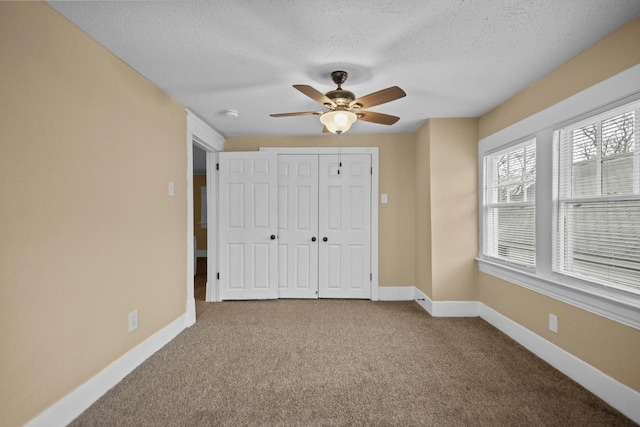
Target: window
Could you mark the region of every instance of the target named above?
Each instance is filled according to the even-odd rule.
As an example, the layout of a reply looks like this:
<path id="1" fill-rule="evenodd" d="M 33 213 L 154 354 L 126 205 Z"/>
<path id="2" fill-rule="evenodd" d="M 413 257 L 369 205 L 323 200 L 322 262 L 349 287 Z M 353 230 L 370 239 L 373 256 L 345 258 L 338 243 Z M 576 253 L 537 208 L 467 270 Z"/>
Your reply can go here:
<path id="1" fill-rule="evenodd" d="M 640 323 L 640 64 L 482 139 L 478 146 L 479 186 L 479 222 L 480 230 L 478 266 L 482 272 L 638 329 Z M 535 158 L 535 165 L 525 160 L 528 165 L 519 177 L 508 154 L 513 152 L 512 158 Z M 517 206 L 529 214 L 529 221 L 523 213 L 517 221 L 507 210 Z M 524 149 L 529 141 L 532 147 L 535 137 L 535 154 Z M 519 191 L 518 180 L 529 186 L 529 191 Z"/>
<path id="2" fill-rule="evenodd" d="M 488 257 L 496 258 L 512 263 L 532 267 L 535 263 L 535 204 L 536 182 L 536 140 L 534 138 L 502 151 L 485 156 L 484 220 L 484 237 L 483 254 Z"/>
<path id="3" fill-rule="evenodd" d="M 635 102 L 564 127 L 554 133 L 558 156 L 555 171 L 556 189 L 556 223 L 554 229 L 555 248 L 553 260 L 553 271 L 606 285 L 640 288 L 640 149 L 638 145 L 640 108 L 640 102 Z"/>

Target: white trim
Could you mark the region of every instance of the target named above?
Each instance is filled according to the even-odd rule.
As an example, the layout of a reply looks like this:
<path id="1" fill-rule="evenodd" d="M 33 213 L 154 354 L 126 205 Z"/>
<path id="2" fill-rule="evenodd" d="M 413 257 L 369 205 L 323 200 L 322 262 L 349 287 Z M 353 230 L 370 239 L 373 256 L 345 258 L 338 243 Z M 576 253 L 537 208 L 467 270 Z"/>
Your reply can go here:
<path id="1" fill-rule="evenodd" d="M 431 315 L 432 315 L 433 309 L 432 304 L 432 300 L 424 293 L 419 289 L 416 286 L 415 291 L 415 301 L 426 311 Z"/>
<path id="2" fill-rule="evenodd" d="M 409 301 L 414 300 L 415 294 L 415 286 L 404 286 L 400 287 L 388 286 L 379 286 L 379 301 Z"/>
<path id="3" fill-rule="evenodd" d="M 379 300 L 379 251 L 378 246 L 379 242 L 378 227 L 379 215 L 378 217 L 379 199 L 379 147 L 260 147 L 259 151 L 275 151 L 280 154 L 371 154 L 371 165 L 373 169 L 371 184 L 371 270 L 372 277 L 371 282 L 371 300 L 375 301 Z"/>
<path id="4" fill-rule="evenodd" d="M 578 383 L 635 422 L 640 424 L 640 393 L 633 389 L 623 384 L 582 360 L 536 334 L 493 309 L 480 302 L 448 301 L 449 302 L 433 301 L 420 290 L 416 288 L 415 293 L 416 302 L 433 317 L 480 317 L 492 325 L 573 380 Z"/>
<path id="5" fill-rule="evenodd" d="M 186 328 L 186 313 L 182 315 L 116 360 L 96 375 L 27 423 L 25 427 L 39 427 L 66 426 L 88 408 L 105 393 L 117 384 L 144 361 L 168 343 Z"/>
<path id="6" fill-rule="evenodd" d="M 208 152 L 206 156 L 207 182 L 207 201 L 208 205 L 207 210 L 207 220 L 210 224 L 208 228 L 208 248 L 207 265 L 207 279 L 205 293 L 205 301 L 210 302 L 219 301 L 219 297 L 217 293 L 217 286 L 214 285 L 217 283 L 218 259 L 218 245 L 217 247 L 219 229 L 218 218 L 218 208 L 219 204 L 218 195 L 218 172 L 215 165 L 218 163 L 218 152 Z"/>
<path id="7" fill-rule="evenodd" d="M 563 283 L 558 283 L 559 279 L 551 280 L 538 275 L 495 263 L 481 258 L 477 258 L 480 271 L 547 296 L 621 323 L 640 330 L 640 310 L 638 302 L 629 297 L 627 292 L 610 289 L 604 289 L 600 286 L 566 277 Z M 606 296 L 602 295 L 606 291 Z"/>
<path id="8" fill-rule="evenodd" d="M 193 144 L 207 152 L 207 176 L 208 188 L 212 187 L 217 182 L 210 177 L 216 174 L 212 170 L 213 166 L 210 160 L 209 153 L 220 151 L 224 149 L 224 138 L 201 119 L 190 111 L 186 109 L 187 127 L 186 137 L 187 153 L 187 189 L 186 193 L 187 211 L 187 228 L 186 232 L 187 242 L 187 259 L 186 286 L 187 290 L 186 299 L 186 318 L 187 326 L 193 325 L 196 320 L 194 289 L 194 249 L 192 243 L 194 233 L 193 166 Z M 207 189 L 207 207 L 208 219 L 206 223 L 217 224 L 216 201 L 212 198 L 218 194 Z M 212 248 L 212 256 L 207 257 L 207 269 L 208 275 L 206 295 L 210 294 L 210 279 L 217 270 L 217 262 L 215 258 L 216 250 Z M 207 233 L 211 233 L 214 227 L 210 227 Z M 209 237 L 208 242 L 215 241 Z M 216 246 L 208 243 L 208 247 Z"/>
<path id="9" fill-rule="evenodd" d="M 338 153 L 347 154 L 373 154 L 379 151 L 378 147 L 260 147 L 258 151 L 275 151 L 281 154 L 340 154 Z"/>
<path id="10" fill-rule="evenodd" d="M 187 207 L 187 228 L 186 232 L 187 244 L 187 252 L 186 311 L 187 315 L 185 319 L 187 328 L 195 323 L 195 306 L 194 287 L 195 263 L 191 261 L 195 259 L 195 248 L 192 244 L 195 235 L 194 228 L 194 208 L 193 185 L 193 146 L 194 135 L 190 129 L 190 122 L 187 110 L 187 130 L 186 134 L 187 156 L 187 169 L 186 173 L 187 183 L 186 197 Z"/>
<path id="11" fill-rule="evenodd" d="M 379 214 L 378 210 L 380 197 L 379 196 L 379 151 L 376 147 L 371 153 L 372 158 L 371 162 L 372 168 L 371 193 L 371 262 L 372 276 L 371 301 L 378 301 L 380 297 L 379 292 L 379 238 L 378 234 L 379 224 Z"/>
<path id="12" fill-rule="evenodd" d="M 480 157 L 487 153 L 513 141 L 521 140 L 525 136 L 532 135 L 542 130 L 572 119 L 587 112 L 585 110 L 593 110 L 626 97 L 640 90 L 640 64 L 639 64 L 551 106 L 495 133 L 484 138 L 479 141 L 479 153 Z"/>
<path id="13" fill-rule="evenodd" d="M 433 301 L 419 289 L 415 287 L 415 299 L 417 303 L 431 315 L 434 317 L 477 317 L 479 312 L 479 301 Z"/>
<path id="14" fill-rule="evenodd" d="M 536 238 L 536 263 L 534 272 L 515 268 L 503 263 L 499 263 L 482 256 L 478 258 L 480 270 L 527 288 L 640 330 L 640 300 L 637 290 L 601 285 L 554 272 L 552 268 L 554 206 L 553 201 L 553 130 L 583 118 L 630 102 L 640 96 L 640 68 L 639 64 L 522 120 L 479 141 L 478 148 L 478 213 L 478 230 L 479 254 L 484 254 L 484 181 L 485 177 L 484 158 L 486 154 L 533 134 L 537 141 L 537 153 Z"/>
<path id="15" fill-rule="evenodd" d="M 475 301 L 433 301 L 432 304 L 433 309 L 432 316 L 437 317 L 477 317 L 479 312 L 479 302 Z"/>
<path id="16" fill-rule="evenodd" d="M 203 120 L 187 109 L 187 127 L 192 134 L 196 135 L 200 141 L 194 141 L 197 145 L 207 152 L 214 151 L 223 151 L 224 147 L 225 139 L 221 134 L 216 131 Z"/>
<path id="17" fill-rule="evenodd" d="M 479 311 L 480 317 L 501 331 L 539 357 L 575 381 L 637 423 L 640 423 L 640 393 L 617 381 L 594 367 L 534 333 L 486 305 L 479 303 Z"/>

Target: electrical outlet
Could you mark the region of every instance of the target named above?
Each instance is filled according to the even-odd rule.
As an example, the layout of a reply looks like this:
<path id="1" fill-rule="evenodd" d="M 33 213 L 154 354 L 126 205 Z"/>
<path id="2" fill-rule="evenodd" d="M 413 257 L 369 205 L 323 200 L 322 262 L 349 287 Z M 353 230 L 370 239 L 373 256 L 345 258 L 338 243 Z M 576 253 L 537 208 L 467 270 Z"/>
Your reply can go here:
<path id="1" fill-rule="evenodd" d="M 174 184 L 173 182 L 169 182 L 168 185 L 168 195 L 171 197 L 173 197 L 175 193 L 174 190 Z"/>
<path id="2" fill-rule="evenodd" d="M 129 331 L 130 332 L 134 331 L 138 326 L 138 312 L 139 311 L 135 310 L 131 312 L 130 312 L 128 317 Z"/>
<path id="3" fill-rule="evenodd" d="M 553 314 L 549 314 L 549 330 L 550 330 L 555 333 L 559 332 L 558 331 L 558 320 L 557 316 Z"/>

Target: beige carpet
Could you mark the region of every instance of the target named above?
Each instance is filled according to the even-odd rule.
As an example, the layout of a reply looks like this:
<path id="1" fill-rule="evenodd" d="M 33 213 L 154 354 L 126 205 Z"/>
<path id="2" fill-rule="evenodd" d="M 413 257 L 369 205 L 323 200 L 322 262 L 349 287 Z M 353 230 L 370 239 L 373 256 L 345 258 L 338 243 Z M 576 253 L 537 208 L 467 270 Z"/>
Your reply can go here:
<path id="1" fill-rule="evenodd" d="M 310 301 L 278 300 L 279 301 L 206 303 L 197 301 L 198 321 L 129 375 L 78 418 L 72 426 L 321 426 L 625 426 L 634 424 L 603 402 L 479 318 L 432 318 L 414 302 L 386 302 L 323 300 Z"/>

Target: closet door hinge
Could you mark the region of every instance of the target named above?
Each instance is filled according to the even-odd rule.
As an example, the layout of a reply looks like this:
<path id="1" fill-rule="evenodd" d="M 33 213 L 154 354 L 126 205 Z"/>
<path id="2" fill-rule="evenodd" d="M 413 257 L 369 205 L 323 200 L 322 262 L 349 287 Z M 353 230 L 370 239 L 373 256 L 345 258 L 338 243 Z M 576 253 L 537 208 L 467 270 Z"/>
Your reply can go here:
<path id="1" fill-rule="evenodd" d="M 372 281 L 372 273 L 370 273 L 370 281 Z"/>
<path id="2" fill-rule="evenodd" d="M 370 170 L 371 175 L 373 175 L 373 167 L 371 167 Z"/>
<path id="3" fill-rule="evenodd" d="M 216 163 L 216 170 L 219 170 L 219 163 Z"/>
<path id="4" fill-rule="evenodd" d="M 221 279 L 220 278 L 220 274 L 221 273 L 217 272 L 217 280 Z"/>

